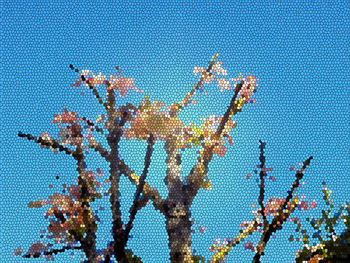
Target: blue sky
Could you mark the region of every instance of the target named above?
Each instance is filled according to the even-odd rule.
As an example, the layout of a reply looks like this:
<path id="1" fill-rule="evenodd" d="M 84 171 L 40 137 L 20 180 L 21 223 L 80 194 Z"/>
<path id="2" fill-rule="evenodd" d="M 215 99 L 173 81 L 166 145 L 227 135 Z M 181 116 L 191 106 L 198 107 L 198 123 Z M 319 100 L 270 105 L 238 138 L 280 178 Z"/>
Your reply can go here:
<path id="1" fill-rule="evenodd" d="M 208 259 L 211 255 L 208 248 L 216 238 L 233 237 L 239 232 L 238 223 L 252 218 L 251 204 L 257 203 L 258 189 L 255 178 L 245 179 L 258 163 L 259 152 L 258 143 L 260 139 L 266 142 L 266 166 L 274 168 L 275 183 L 269 182 L 266 195 L 283 197 L 294 179 L 294 172 L 289 172 L 289 167 L 305 160 L 310 156 L 315 157 L 305 174 L 305 184 L 298 192 L 318 201 L 320 209 L 300 212 L 300 218 L 320 216 L 323 203 L 321 189 L 323 180 L 334 192 L 335 203 L 340 204 L 350 199 L 350 192 L 345 186 L 350 185 L 349 122 L 349 66 L 349 10 L 347 1 L 156 1 L 8 1 L 2 4 L 3 21 L 2 26 L 2 148 L 1 204 L 2 236 L 2 258 L 7 262 L 40 262 L 45 260 L 28 260 L 12 256 L 13 250 L 19 246 L 26 250 L 31 242 L 40 240 L 40 230 L 47 228 L 48 222 L 43 218 L 44 209 L 28 209 L 27 203 L 61 191 L 63 183 L 72 184 L 77 177 L 74 160 L 61 153 L 57 155 L 17 136 L 18 130 L 38 136 L 43 130 L 57 136 L 57 128 L 49 122 L 64 106 L 93 120 L 104 111 L 90 92 L 71 88 L 76 76 L 69 68 L 69 64 L 108 75 L 115 73 L 115 66 L 120 66 L 124 76 L 134 78 L 136 86 L 145 90 L 152 100 L 162 100 L 167 104 L 181 99 L 197 80 L 192 71 L 194 66 L 206 67 L 211 57 L 217 53 L 230 77 L 235 77 L 239 74 L 259 76 L 260 80 L 255 104 L 246 105 L 241 113 L 234 117 L 237 127 L 232 133 L 234 143 L 224 158 L 214 157 L 208 176 L 212 180 L 213 191 L 200 191 L 193 204 L 192 215 L 195 220 L 194 229 L 199 226 L 207 226 L 206 234 L 193 233 L 193 249 Z M 129 247 L 146 262 L 168 262 L 168 252 L 164 218 L 149 205 L 137 215 Z M 198 106 L 189 106 L 181 114 L 182 121 L 200 123 L 199 118 L 212 114 L 223 115 L 232 96 L 232 91 L 221 92 L 213 85 L 207 88 L 209 95 L 197 94 Z M 286 241 L 294 229 L 290 223 L 268 245 L 263 262 L 273 262 L 277 256 L 280 262 L 293 262 L 295 252 L 300 244 Z M 163 179 L 165 174 L 165 152 L 161 143 L 156 147 L 147 181 L 166 195 Z M 121 154 L 127 163 L 140 174 L 146 149 L 146 143 L 122 141 Z M 103 247 L 110 238 L 109 230 L 111 225 L 108 202 L 104 200 L 98 205 L 106 208 L 100 215 L 104 222 L 99 227 L 98 247 Z M 254 256 L 239 244 L 228 256 L 228 262 L 249 262 Z M 121 183 L 123 212 L 127 212 L 132 200 L 134 188 L 124 178 Z M 107 173 L 107 165 L 92 152 L 87 158 L 88 168 L 94 170 L 99 167 Z M 195 161 L 195 150 L 187 150 L 183 157 L 183 173 L 188 173 Z M 78 252 L 73 259 L 69 252 L 55 257 L 58 262 L 80 262 Z M 121 104 L 128 102 L 140 103 L 142 95 L 131 92 L 130 96 L 117 100 Z M 58 173 L 61 179 L 54 179 Z"/>

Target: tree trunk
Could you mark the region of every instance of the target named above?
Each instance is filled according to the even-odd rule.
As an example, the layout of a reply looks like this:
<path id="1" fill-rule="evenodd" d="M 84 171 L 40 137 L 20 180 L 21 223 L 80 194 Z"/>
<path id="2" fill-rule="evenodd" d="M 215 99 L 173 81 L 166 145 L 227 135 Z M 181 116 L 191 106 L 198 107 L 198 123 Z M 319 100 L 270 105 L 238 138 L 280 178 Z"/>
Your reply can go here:
<path id="1" fill-rule="evenodd" d="M 169 243 L 168 244 L 170 251 L 170 258 L 171 262 L 175 263 L 179 262 L 192 262 L 191 239 L 191 229 L 192 223 L 190 220 L 190 216 L 189 207 L 181 203 L 174 203 L 169 205 L 168 206 L 168 210 L 166 214 L 166 231 L 167 229 Z"/>
<path id="2" fill-rule="evenodd" d="M 181 166 L 181 157 L 178 152 L 175 141 L 170 139 L 165 145 L 165 149 L 168 155 L 166 159 L 167 168 L 165 181 L 168 189 L 168 196 L 165 202 L 164 213 L 166 220 L 166 228 L 168 235 L 170 254 L 170 260 L 175 263 L 179 262 L 192 262 L 191 241 L 191 227 L 192 223 L 190 220 L 191 215 L 189 211 L 190 205 L 183 191 L 183 183 L 180 178 Z"/>

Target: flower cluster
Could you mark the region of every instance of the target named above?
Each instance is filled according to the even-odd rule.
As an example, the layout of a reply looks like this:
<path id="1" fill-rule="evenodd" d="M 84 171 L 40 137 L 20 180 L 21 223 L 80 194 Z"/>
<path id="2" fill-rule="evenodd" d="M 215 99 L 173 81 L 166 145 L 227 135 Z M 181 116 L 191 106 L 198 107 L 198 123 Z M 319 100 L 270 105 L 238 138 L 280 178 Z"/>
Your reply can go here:
<path id="1" fill-rule="evenodd" d="M 57 123 L 57 124 L 61 123 L 72 124 L 77 122 L 78 121 L 78 117 L 76 112 L 74 112 L 68 111 L 65 107 L 62 114 L 58 114 L 54 115 L 54 121 L 53 119 L 52 123 Z"/>
<path id="2" fill-rule="evenodd" d="M 100 72 L 98 75 L 96 75 L 91 71 L 87 69 L 86 70 L 82 70 L 78 78 L 74 84 L 71 84 L 71 86 L 79 87 L 83 82 L 87 87 L 88 85 L 88 83 L 94 85 L 104 84 L 107 77 Z"/>
<path id="3" fill-rule="evenodd" d="M 283 204 L 284 204 L 285 200 L 286 199 L 278 198 L 273 198 L 268 200 L 266 205 L 265 206 L 265 216 L 270 215 L 276 217 L 274 216 L 278 216 Z M 289 202 L 287 205 L 288 209 L 289 208 L 291 207 Z"/>
<path id="4" fill-rule="evenodd" d="M 243 245 L 246 250 L 251 250 L 253 252 L 257 251 L 256 250 L 256 246 L 250 241 L 248 241 Z"/>
<path id="5" fill-rule="evenodd" d="M 69 245 L 74 244 L 78 236 L 82 237 L 84 235 L 87 221 L 84 216 L 84 208 L 82 205 L 82 188 L 78 185 L 72 185 L 67 188 L 69 195 L 55 193 L 47 199 L 41 199 L 37 201 L 33 201 L 28 204 L 28 207 L 32 207 L 39 208 L 45 206 L 50 205 L 45 215 L 46 218 L 50 217 L 50 224 L 48 230 L 51 235 L 48 235 L 47 238 L 54 239 L 56 243 L 68 243 Z M 102 198 L 101 194 L 97 192 L 96 188 L 100 187 L 100 183 L 96 182 L 94 174 L 91 170 L 84 173 L 87 184 L 87 190 L 89 198 L 88 202 L 94 201 L 95 198 Z M 95 219 L 90 213 L 90 220 L 95 220 Z"/>
<path id="6" fill-rule="evenodd" d="M 240 95 L 238 99 L 235 102 L 237 109 L 240 110 L 244 105 L 244 104 L 248 103 L 249 100 L 254 93 L 255 89 L 256 85 L 257 87 L 255 76 L 246 76 L 246 78 L 242 78 L 242 76 L 238 76 L 238 79 L 233 79 L 234 81 L 238 81 L 243 82 L 243 84 L 240 90 L 239 95 Z M 235 84 L 235 88 L 236 86 L 238 84 Z M 255 100 L 251 101 L 254 102 L 254 101 Z"/>
<path id="7" fill-rule="evenodd" d="M 192 123 L 183 127 L 183 131 L 177 142 L 178 147 L 182 149 L 200 146 L 209 146 L 214 145 L 213 153 L 221 157 L 225 155 L 227 148 L 223 145 L 227 142 L 223 139 L 217 139 L 215 135 L 216 132 L 222 119 L 215 116 L 216 115 L 212 115 L 208 117 L 200 120 L 204 122 L 198 127 Z M 229 133 L 232 129 L 236 127 L 236 122 L 230 119 L 226 124 L 222 134 L 223 138 L 227 137 L 231 146 L 233 144 L 232 139 Z"/>
<path id="8" fill-rule="evenodd" d="M 161 140 L 165 140 L 171 136 L 178 136 L 181 134 L 182 122 L 176 117 L 171 117 L 165 106 L 164 102 L 160 101 L 149 102 L 149 96 L 145 96 L 138 108 L 133 119 L 130 124 L 131 128 L 126 128 L 124 135 L 127 139 L 131 138 L 132 139 L 137 138 L 141 140 L 148 138 L 149 134 L 153 134 L 153 135 Z"/>
<path id="9" fill-rule="evenodd" d="M 95 86 L 93 87 L 98 86 L 101 84 L 105 84 L 107 89 L 108 90 L 112 89 L 117 90 L 119 91 L 119 95 L 123 98 L 127 94 L 129 90 L 134 90 L 137 92 L 143 92 L 145 91 L 139 89 L 135 86 L 134 85 L 134 79 L 132 78 L 126 78 L 123 76 L 119 76 L 120 72 L 120 68 L 117 73 L 118 74 L 112 75 L 110 75 L 109 80 L 106 77 L 106 75 L 102 75 L 101 71 L 98 75 L 95 75 L 92 71 L 88 70 L 82 70 L 76 81 L 72 86 L 77 87 L 81 86 L 83 83 L 86 87 L 90 87 L 90 85 Z"/>
<path id="10" fill-rule="evenodd" d="M 212 69 L 214 73 L 218 73 L 216 74 L 226 76 L 227 74 L 227 70 L 226 70 L 223 68 L 222 67 L 223 62 L 221 61 L 219 61 L 214 64 Z"/>
<path id="11" fill-rule="evenodd" d="M 280 210 L 285 201 L 285 199 L 273 198 L 268 200 L 266 205 L 265 208 L 265 216 L 268 215 L 274 216 L 279 216 L 279 212 L 281 212 Z M 294 208 L 298 208 L 298 210 L 309 210 L 309 205 L 307 201 L 302 201 L 296 196 L 292 201 L 287 203 L 286 211 L 287 209 L 288 213 L 289 215 Z M 316 206 L 315 202 L 310 202 L 310 207 L 312 204 L 312 208 L 315 208 Z M 286 213 L 283 210 L 282 213 Z"/>
<path id="12" fill-rule="evenodd" d="M 44 199 L 37 201 L 30 202 L 28 205 L 30 207 L 40 207 L 48 205 L 48 204 L 52 206 L 47 211 L 45 215 L 47 217 L 52 216 L 48 230 L 52 235 L 47 235 L 47 238 L 55 239 L 55 243 L 61 243 L 74 244 L 75 239 L 72 234 L 72 230 L 83 235 L 85 227 L 83 217 L 83 208 L 80 202 L 76 200 L 71 196 L 64 195 L 56 193 L 54 195 L 49 197 L 49 199 Z"/>
<path id="13" fill-rule="evenodd" d="M 77 113 L 69 111 L 64 107 L 62 114 L 58 114 L 54 115 L 54 119 L 50 122 L 55 123 L 59 126 L 60 131 L 58 135 L 61 139 L 58 141 L 64 145 L 81 146 L 82 144 L 83 139 L 82 128 L 80 122 L 82 119 L 78 117 Z M 68 124 L 65 129 L 61 125 L 61 124 Z"/>
<path id="14" fill-rule="evenodd" d="M 232 247 L 228 246 L 229 242 L 229 238 L 225 238 L 222 243 L 220 238 L 217 238 L 214 242 L 214 244 L 209 248 L 211 252 L 214 252 L 213 259 L 212 257 L 212 262 L 221 262 L 225 261 L 227 255 L 231 248 Z"/>
<path id="15" fill-rule="evenodd" d="M 94 130 L 95 125 L 92 121 L 85 118 L 79 117 L 77 113 L 69 111 L 64 106 L 63 112 L 58 114 L 54 115 L 54 119 L 50 122 L 57 124 L 60 130 L 57 137 L 62 138 L 58 142 L 63 145 L 69 145 L 81 147 L 83 146 L 83 141 L 84 137 L 88 136 L 88 133 Z M 44 142 L 53 142 L 52 137 L 47 133 L 42 133 L 40 136 Z M 104 115 L 97 117 L 97 121 L 102 122 L 104 121 L 105 117 Z M 86 129 L 86 134 L 83 133 L 83 128 Z M 66 124 L 63 128 L 62 124 Z"/>
<path id="16" fill-rule="evenodd" d="M 111 75 L 110 78 L 110 85 L 111 83 L 110 89 L 114 89 L 119 91 L 120 95 L 120 96 L 124 97 L 128 92 L 128 90 L 134 90 L 137 92 L 143 92 L 143 91 L 138 89 L 138 88 L 133 85 L 134 83 L 134 79 L 130 78 L 126 78 L 122 76 L 119 77 Z"/>
<path id="17" fill-rule="evenodd" d="M 201 77 L 202 83 L 204 83 L 208 84 L 215 80 L 216 78 L 217 77 L 210 72 L 206 70 L 202 67 L 194 67 L 193 73 L 196 74 L 201 73 Z"/>
<path id="18" fill-rule="evenodd" d="M 254 90 L 254 87 L 258 86 L 256 77 L 248 75 L 245 78 L 240 75 L 236 78 L 232 78 L 228 79 L 216 77 L 221 75 L 226 76 L 228 71 L 221 67 L 223 63 L 222 61 L 217 61 L 209 72 L 202 67 L 194 67 L 193 73 L 196 75 L 201 73 L 201 81 L 200 85 L 202 86 L 201 92 L 204 90 L 203 84 L 209 84 L 212 82 L 217 82 L 217 86 L 220 88 L 220 92 L 223 92 L 225 90 L 231 90 L 235 88 L 238 82 L 240 83 L 243 82 L 243 86 L 240 92 L 240 97 L 237 101 L 238 110 L 242 108 L 244 104 L 248 102 Z"/>

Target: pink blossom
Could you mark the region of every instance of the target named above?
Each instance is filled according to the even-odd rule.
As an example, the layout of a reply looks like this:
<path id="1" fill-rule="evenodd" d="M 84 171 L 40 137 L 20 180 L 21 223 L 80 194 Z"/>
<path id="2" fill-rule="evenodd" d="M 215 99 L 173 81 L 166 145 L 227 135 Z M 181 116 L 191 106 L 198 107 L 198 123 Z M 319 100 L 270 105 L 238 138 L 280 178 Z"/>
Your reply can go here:
<path id="1" fill-rule="evenodd" d="M 282 208 L 281 207 L 285 201 L 285 199 L 271 198 L 273 199 L 268 200 L 267 204 L 265 206 L 265 215 L 270 215 L 274 216 L 278 215 L 278 211 Z M 287 207 L 290 208 L 290 203 L 288 203 Z"/>
<path id="2" fill-rule="evenodd" d="M 17 256 L 21 255 L 23 253 L 23 249 L 19 248 L 14 250 L 14 255 Z"/>
<path id="3" fill-rule="evenodd" d="M 78 121 L 77 113 L 75 112 L 71 112 L 64 108 L 63 111 L 63 113 L 61 114 L 54 115 L 54 120 L 51 122 L 56 123 L 69 123 L 71 124 Z"/>
<path id="4" fill-rule="evenodd" d="M 317 208 L 317 202 L 315 201 L 310 201 L 310 207 L 313 208 Z"/>
<path id="5" fill-rule="evenodd" d="M 224 157 L 227 151 L 227 149 L 224 145 L 221 145 L 214 147 L 213 152 L 214 154 L 218 154 L 219 157 Z"/>
<path id="6" fill-rule="evenodd" d="M 127 95 L 128 91 L 133 89 L 137 91 L 138 93 L 139 89 L 137 87 L 133 86 L 134 82 L 134 79 L 130 78 L 126 78 L 122 76 L 121 76 L 118 78 L 114 78 L 111 76 L 112 78 L 111 83 L 111 87 L 109 88 L 113 89 L 118 90 L 121 96 L 123 96 Z"/>
<path id="7" fill-rule="evenodd" d="M 255 251 L 255 247 L 253 243 L 249 241 L 244 245 L 244 246 L 246 250 L 251 250 L 253 253 Z"/>
<path id="8" fill-rule="evenodd" d="M 242 97 L 247 98 L 249 98 L 251 95 L 253 91 L 253 90 L 249 84 L 244 84 L 239 93 Z"/>
<path id="9" fill-rule="evenodd" d="M 216 62 L 213 66 L 212 70 L 219 75 L 223 75 L 223 76 L 227 75 L 227 70 L 223 69 L 222 66 L 223 62 L 221 61 L 217 61 L 219 62 Z"/>
<path id="10" fill-rule="evenodd" d="M 301 201 L 299 205 L 298 206 L 299 210 L 308 210 L 309 208 L 307 201 Z"/>
<path id="11" fill-rule="evenodd" d="M 195 74 L 202 73 L 204 70 L 204 68 L 202 67 L 194 67 L 193 73 Z"/>
<path id="12" fill-rule="evenodd" d="M 81 196 L 81 188 L 77 185 L 70 185 L 72 186 L 67 188 L 69 189 L 67 189 L 69 193 L 75 200 L 79 200 Z"/>

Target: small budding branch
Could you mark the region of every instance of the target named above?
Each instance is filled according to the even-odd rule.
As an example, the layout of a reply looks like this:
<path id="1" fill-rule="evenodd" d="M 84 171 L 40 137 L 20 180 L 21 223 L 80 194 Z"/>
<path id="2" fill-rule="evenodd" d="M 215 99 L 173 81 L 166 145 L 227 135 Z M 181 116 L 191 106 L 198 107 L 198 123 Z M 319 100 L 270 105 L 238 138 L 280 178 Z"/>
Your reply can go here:
<path id="1" fill-rule="evenodd" d="M 266 160 L 264 153 L 266 143 L 259 141 L 260 154 L 259 158 L 260 162 L 258 166 L 261 170 L 259 174 L 260 183 L 259 188 L 259 196 L 258 198 L 259 208 L 252 221 L 241 224 L 245 229 L 240 231 L 241 234 L 230 240 L 228 239 L 219 246 L 216 241 L 210 250 L 215 252 L 210 262 L 224 262 L 229 252 L 238 244 L 255 232 L 261 232 L 261 236 L 259 244 L 254 248 L 251 242 L 246 243 L 246 249 L 250 249 L 255 252 L 255 255 L 252 262 L 256 263 L 260 261 L 264 253 L 265 248 L 271 237 L 276 231 L 281 230 L 283 225 L 294 211 L 296 207 L 302 203 L 295 194 L 296 189 L 300 186 L 300 182 L 303 178 L 305 169 L 309 166 L 313 157 L 309 157 L 303 164 L 302 168 L 297 170 L 295 177 L 296 178 L 287 194 L 286 198 L 280 199 L 273 198 L 265 202 L 265 180 L 267 176 L 267 171 L 271 169 L 266 168 L 265 164 Z M 271 222 L 268 222 L 267 215 L 273 216 Z"/>

